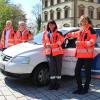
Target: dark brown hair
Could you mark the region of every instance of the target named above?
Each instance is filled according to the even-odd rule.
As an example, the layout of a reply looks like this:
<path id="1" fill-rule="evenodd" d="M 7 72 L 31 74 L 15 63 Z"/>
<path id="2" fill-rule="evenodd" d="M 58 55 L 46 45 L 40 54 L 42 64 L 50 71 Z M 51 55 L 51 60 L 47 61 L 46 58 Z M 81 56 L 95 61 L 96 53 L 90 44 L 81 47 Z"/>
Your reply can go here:
<path id="1" fill-rule="evenodd" d="M 47 30 L 48 32 L 51 31 L 49 27 L 49 24 L 54 24 L 55 25 L 54 32 L 57 28 L 57 25 L 55 21 L 54 20 L 50 20 L 47 25 Z"/>

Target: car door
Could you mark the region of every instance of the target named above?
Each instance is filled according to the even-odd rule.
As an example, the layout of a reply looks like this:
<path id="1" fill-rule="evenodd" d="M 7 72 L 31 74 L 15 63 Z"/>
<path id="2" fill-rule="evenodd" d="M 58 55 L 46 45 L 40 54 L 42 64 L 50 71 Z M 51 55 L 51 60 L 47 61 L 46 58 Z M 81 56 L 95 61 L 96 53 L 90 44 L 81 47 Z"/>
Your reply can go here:
<path id="1" fill-rule="evenodd" d="M 68 39 L 68 43 L 66 46 L 66 39 L 64 42 L 65 47 L 64 48 L 64 52 L 62 64 L 62 75 L 67 75 L 74 76 L 75 73 L 74 72 L 76 64 L 77 58 L 75 56 L 76 51 L 76 47 L 75 43 L 76 39 L 72 38 L 70 38 Z"/>
<path id="2" fill-rule="evenodd" d="M 93 63 L 92 69 L 93 75 L 95 73 L 96 74 L 100 74 L 100 29 L 95 29 L 97 38 L 96 40 L 94 52 L 95 56 Z"/>

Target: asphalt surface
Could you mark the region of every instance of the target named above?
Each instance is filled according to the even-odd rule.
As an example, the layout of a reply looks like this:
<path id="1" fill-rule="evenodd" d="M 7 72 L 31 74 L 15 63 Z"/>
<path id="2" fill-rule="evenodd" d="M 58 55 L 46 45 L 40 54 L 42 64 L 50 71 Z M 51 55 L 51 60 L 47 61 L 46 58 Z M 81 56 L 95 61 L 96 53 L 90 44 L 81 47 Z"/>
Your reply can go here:
<path id="1" fill-rule="evenodd" d="M 0 100 L 100 100 L 100 79 L 92 78 L 92 81 L 91 81 L 89 93 L 84 95 L 72 94 L 72 92 L 76 89 L 76 85 L 75 78 L 71 77 L 66 77 L 62 79 L 61 83 L 61 87 L 60 89 L 56 91 L 57 90 L 48 90 L 48 86 L 41 87 L 37 87 L 32 84 L 31 80 L 27 79 L 16 79 L 5 77 L 0 71 Z"/>

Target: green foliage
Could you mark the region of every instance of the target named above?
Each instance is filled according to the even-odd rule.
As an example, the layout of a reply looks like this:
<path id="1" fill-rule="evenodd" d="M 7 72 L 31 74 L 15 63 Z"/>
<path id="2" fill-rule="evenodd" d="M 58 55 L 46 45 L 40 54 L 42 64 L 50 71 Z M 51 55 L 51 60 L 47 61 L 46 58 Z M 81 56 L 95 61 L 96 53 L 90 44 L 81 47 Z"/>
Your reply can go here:
<path id="1" fill-rule="evenodd" d="M 38 34 L 41 29 L 41 15 L 38 15 L 37 22 L 37 32 Z"/>
<path id="2" fill-rule="evenodd" d="M 9 4 L 10 0 L 0 0 L 0 36 L 7 20 L 12 20 L 13 26 L 16 31 L 18 24 L 19 19 L 20 21 L 19 16 L 23 16 L 24 14 L 20 8 L 15 5 L 13 5 Z"/>
<path id="3" fill-rule="evenodd" d="M 42 1 L 40 0 L 40 2 L 33 6 L 33 8 L 32 12 L 36 20 L 37 28 L 37 33 L 39 33 L 41 29 L 41 18 L 42 6 Z"/>

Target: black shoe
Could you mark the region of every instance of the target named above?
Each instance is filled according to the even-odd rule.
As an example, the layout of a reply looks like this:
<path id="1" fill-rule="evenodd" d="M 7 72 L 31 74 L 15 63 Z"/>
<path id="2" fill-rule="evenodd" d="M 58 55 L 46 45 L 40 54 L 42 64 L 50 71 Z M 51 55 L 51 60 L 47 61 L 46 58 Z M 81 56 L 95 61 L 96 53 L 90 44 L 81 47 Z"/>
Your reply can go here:
<path id="1" fill-rule="evenodd" d="M 57 84 L 55 84 L 55 90 L 57 90 L 61 87 L 60 86 L 57 82 Z"/>
<path id="2" fill-rule="evenodd" d="M 77 90 L 72 93 L 74 94 L 84 94 L 85 91 L 82 89 L 77 89 Z"/>
<path id="3" fill-rule="evenodd" d="M 50 84 L 48 88 L 50 90 L 54 90 L 55 88 L 56 87 L 52 84 Z"/>
<path id="4" fill-rule="evenodd" d="M 77 89 L 77 90 L 74 91 L 73 94 L 80 94 L 82 90 Z"/>
<path id="5" fill-rule="evenodd" d="M 54 90 L 55 88 L 55 79 L 51 79 L 50 82 L 48 90 L 49 89 L 50 90 Z"/>
<path id="6" fill-rule="evenodd" d="M 86 90 L 85 88 L 83 91 L 83 94 L 87 94 L 88 93 L 88 89 Z"/>
<path id="7" fill-rule="evenodd" d="M 74 94 L 78 94 L 83 95 L 88 93 L 88 90 L 77 90 L 72 93 Z"/>
<path id="8" fill-rule="evenodd" d="M 83 90 L 83 94 L 87 94 L 89 89 L 89 85 L 87 84 L 85 84 Z"/>

